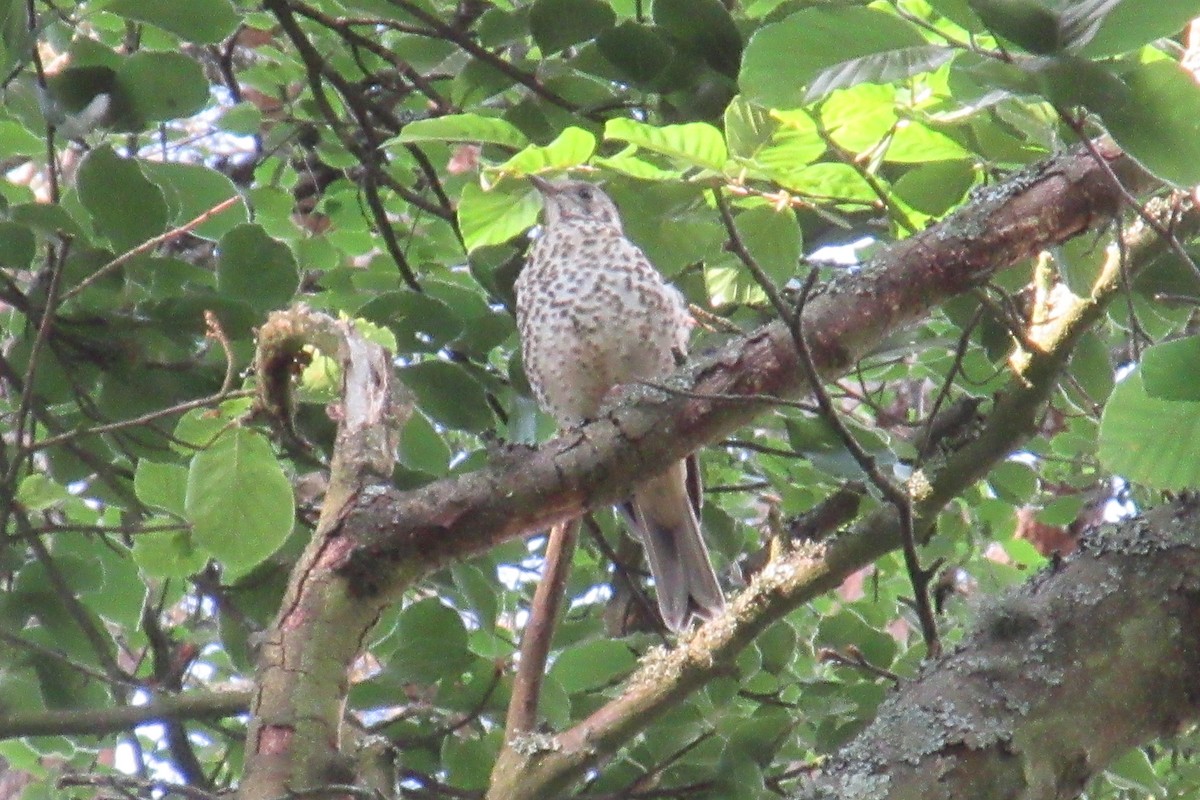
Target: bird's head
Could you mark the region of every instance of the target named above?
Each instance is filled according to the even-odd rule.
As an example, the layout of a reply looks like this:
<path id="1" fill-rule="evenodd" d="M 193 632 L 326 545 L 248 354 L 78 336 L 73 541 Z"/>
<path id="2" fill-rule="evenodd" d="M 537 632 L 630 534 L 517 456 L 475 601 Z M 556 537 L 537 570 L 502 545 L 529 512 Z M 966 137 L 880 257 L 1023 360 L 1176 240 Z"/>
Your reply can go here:
<path id="1" fill-rule="evenodd" d="M 550 181 L 535 175 L 530 180 L 544 199 L 545 219 L 546 226 L 552 226 L 560 222 L 588 222 L 614 226 L 620 230 L 621 222 L 617 208 L 611 199 L 595 185 L 584 181 L 572 180 Z"/>

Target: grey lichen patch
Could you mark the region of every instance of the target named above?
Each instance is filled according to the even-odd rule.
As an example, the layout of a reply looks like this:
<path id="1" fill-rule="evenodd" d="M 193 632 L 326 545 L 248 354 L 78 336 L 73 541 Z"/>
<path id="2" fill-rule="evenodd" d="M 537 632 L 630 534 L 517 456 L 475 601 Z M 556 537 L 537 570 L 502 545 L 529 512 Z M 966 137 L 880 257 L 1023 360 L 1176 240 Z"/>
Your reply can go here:
<path id="1" fill-rule="evenodd" d="M 541 753 L 558 752 L 562 750 L 562 746 L 555 735 L 541 733 L 530 732 L 517 734 L 510 740 L 509 745 L 513 751 L 526 757 L 531 757 Z"/>
<path id="2" fill-rule="evenodd" d="M 641 659 L 639 667 L 630 677 L 627 682 L 627 691 L 633 692 L 664 685 L 676 681 L 688 659 L 686 648 L 669 649 L 660 645 L 649 649 Z"/>
<path id="3" fill-rule="evenodd" d="M 823 562 L 827 546 L 823 542 L 798 541 L 781 556 L 773 559 L 759 572 L 753 576 L 748 587 L 731 602 L 729 612 L 736 620 L 752 615 L 769 602 L 772 597 L 791 595 L 812 578 L 811 566 Z"/>
<path id="4" fill-rule="evenodd" d="M 1097 605 L 1120 590 L 1120 583 L 1114 580 L 1101 579 L 1094 581 L 1077 583 L 1066 588 L 1063 593 L 1066 600 L 1075 605 L 1092 606 Z"/>
<path id="5" fill-rule="evenodd" d="M 384 496 L 389 492 L 390 488 L 388 485 L 380 484 L 367 484 L 359 490 L 360 497 L 367 500 Z"/>
<path id="6" fill-rule="evenodd" d="M 735 617 L 727 613 L 712 619 L 681 640 L 680 648 L 689 661 L 705 668 L 712 668 L 714 661 L 714 654 L 720 646 L 727 642 L 736 630 Z"/>
<path id="7" fill-rule="evenodd" d="M 1031 599 L 1020 595 L 1009 595 L 991 603 L 981 604 L 977 612 L 975 630 L 977 635 L 989 641 L 1000 642 L 1012 642 L 1029 637 L 1039 630 L 1041 623 L 1037 606 Z"/>
<path id="8" fill-rule="evenodd" d="M 821 793 L 814 796 L 821 798 L 837 798 L 837 800 L 881 800 L 886 797 L 890 784 L 890 777 L 885 774 L 858 772 L 838 775 L 831 786 L 822 787 Z"/>
<path id="9" fill-rule="evenodd" d="M 1102 525 L 1094 530 L 1080 542 L 1086 552 L 1096 555 L 1114 554 L 1136 556 L 1150 555 L 1173 547 L 1195 547 L 1197 539 L 1195 530 L 1196 520 L 1190 516 L 1167 518 L 1162 516 L 1152 521 L 1143 516 L 1117 524 Z"/>
<path id="10" fill-rule="evenodd" d="M 911 474 L 907 482 L 907 490 L 909 495 L 914 501 L 919 502 L 923 501 L 929 498 L 933 491 L 933 486 L 924 470 L 918 469 Z"/>

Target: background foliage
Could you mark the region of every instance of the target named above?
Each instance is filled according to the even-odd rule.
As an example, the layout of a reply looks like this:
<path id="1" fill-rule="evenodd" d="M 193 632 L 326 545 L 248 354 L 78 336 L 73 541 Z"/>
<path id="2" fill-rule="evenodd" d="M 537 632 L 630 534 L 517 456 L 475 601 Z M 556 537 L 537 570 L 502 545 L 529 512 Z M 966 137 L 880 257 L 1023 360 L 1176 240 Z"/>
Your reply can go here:
<path id="1" fill-rule="evenodd" d="M 749 254 L 775 284 L 795 290 L 812 266 L 826 279 L 866 266 L 874 249 L 924 228 L 1012 172 L 1102 130 L 1171 188 L 1200 184 L 1200 99 L 1181 32 L 1200 9 L 1195 0 L 1094 0 L 1060 5 L 1012 0 L 916 0 L 826 6 L 783 0 L 534 0 L 332 0 L 0 1 L 0 165 L 0 320 L 0 419 L 0 716 L 103 709 L 186 693 L 246 689 L 258 637 L 275 615 L 288 570 L 311 533 L 337 378 L 319 357 L 304 372 L 296 436 L 275 437 L 245 421 L 255 326 L 292 300 L 357 320 L 392 351 L 418 409 L 403 431 L 395 483 L 409 488 L 478 466 L 493 441 L 538 442 L 554 430 L 529 397 L 516 346 L 512 289 L 539 207 L 525 174 L 571 170 L 606 181 L 632 237 L 705 315 L 694 349 L 700 353 L 775 316 L 762 288 L 733 249 L 717 203 L 727 203 Z M 1022 580 L 1099 519 L 1153 503 L 1156 490 L 1197 484 L 1195 345 L 1189 334 L 1197 285 L 1184 243 L 1145 268 L 1081 346 L 1034 439 L 948 507 L 922 558 L 944 564 L 936 590 L 943 637 L 959 638 L 973 602 Z M 636 797 L 648 775 L 666 796 L 773 797 L 865 725 L 892 684 L 887 672 L 912 675 L 926 653 L 908 600 L 913 590 L 898 553 L 773 627 L 741 655 L 737 673 L 693 696 L 585 782 L 586 795 Z M 537 576 L 544 538 L 509 544 L 439 574 L 382 618 L 354 675 L 349 702 L 361 725 L 392 742 L 412 796 L 470 796 L 484 788 L 499 748 L 516 644 Z M 985 401 L 1010 381 L 1011 322 L 1036 289 L 1086 293 L 1111 246 L 1112 232 L 1071 242 L 1036 265 L 1009 271 L 985 294 L 957 299 L 916 329 L 902 331 L 831 391 L 847 425 L 890 475 L 907 476 L 933 412 L 965 397 Z M 706 532 L 721 572 L 736 587 L 775 524 L 804 513 L 862 470 L 814 409 L 785 407 L 703 452 Z M 637 554 L 609 512 L 591 517 L 567 587 L 571 607 L 557 632 L 540 712 L 555 730 L 596 708 L 660 635 L 654 623 L 608 603 L 613 572 L 638 574 Z M 49 794 L 59 773 L 128 770 L 213 790 L 237 784 L 245 718 L 29 736 L 10 729 L 0 751 L 29 798 Z M 1131 753 L 1088 789 L 1089 796 L 1189 796 L 1200 782 L 1191 737 Z"/>

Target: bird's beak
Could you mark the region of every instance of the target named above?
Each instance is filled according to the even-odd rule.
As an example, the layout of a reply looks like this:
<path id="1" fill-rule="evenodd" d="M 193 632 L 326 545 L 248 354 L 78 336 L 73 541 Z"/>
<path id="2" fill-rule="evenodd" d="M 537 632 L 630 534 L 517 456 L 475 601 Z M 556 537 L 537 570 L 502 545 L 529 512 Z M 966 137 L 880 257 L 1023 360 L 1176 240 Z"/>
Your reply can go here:
<path id="1" fill-rule="evenodd" d="M 529 175 L 529 180 L 540 193 L 544 195 L 551 195 L 556 193 L 556 188 L 553 183 L 538 175 Z"/>

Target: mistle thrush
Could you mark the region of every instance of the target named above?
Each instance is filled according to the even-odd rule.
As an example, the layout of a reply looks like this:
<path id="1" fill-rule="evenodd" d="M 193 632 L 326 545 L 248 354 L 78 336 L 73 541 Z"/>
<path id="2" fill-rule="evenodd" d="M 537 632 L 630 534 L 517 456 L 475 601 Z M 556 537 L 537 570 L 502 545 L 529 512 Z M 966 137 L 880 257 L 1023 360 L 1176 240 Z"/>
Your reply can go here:
<path id="1" fill-rule="evenodd" d="M 597 417 L 615 387 L 634 381 L 662 379 L 677 368 L 677 356 L 685 353 L 692 320 L 681 294 L 665 282 L 639 247 L 625 237 L 617 208 L 609 197 L 592 184 L 580 181 L 549 181 L 534 176 L 532 181 L 544 199 L 544 226 L 516 283 L 518 320 L 525 372 L 541 406 L 565 429 Z M 622 510 L 646 550 L 662 616 L 671 630 L 684 630 L 693 614 L 707 619 L 723 611 L 724 599 L 699 528 L 699 478 L 694 458 L 672 464 L 664 473 L 638 484 Z"/>

